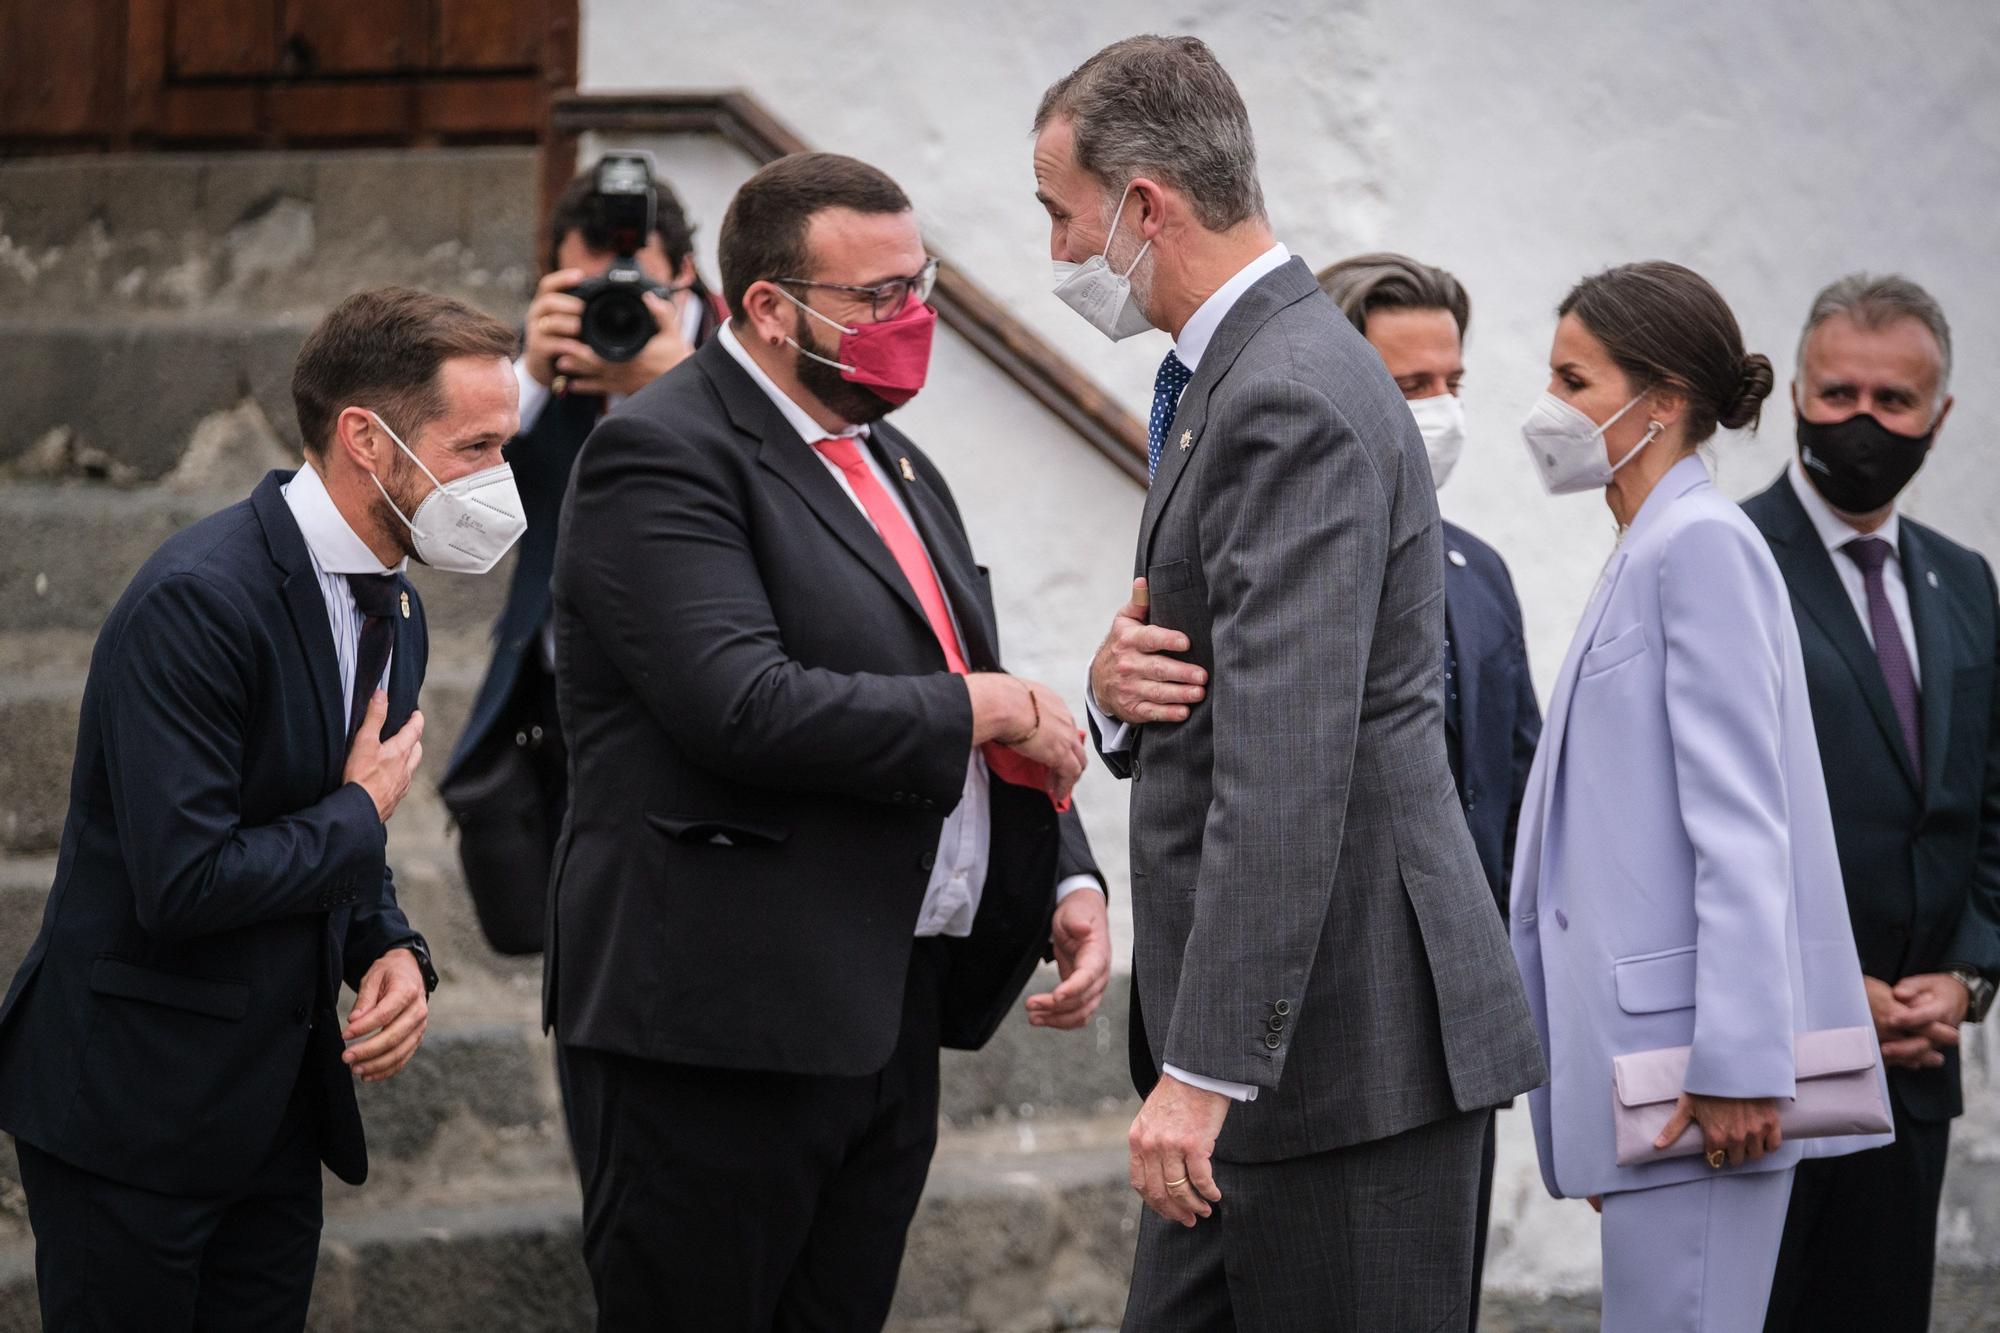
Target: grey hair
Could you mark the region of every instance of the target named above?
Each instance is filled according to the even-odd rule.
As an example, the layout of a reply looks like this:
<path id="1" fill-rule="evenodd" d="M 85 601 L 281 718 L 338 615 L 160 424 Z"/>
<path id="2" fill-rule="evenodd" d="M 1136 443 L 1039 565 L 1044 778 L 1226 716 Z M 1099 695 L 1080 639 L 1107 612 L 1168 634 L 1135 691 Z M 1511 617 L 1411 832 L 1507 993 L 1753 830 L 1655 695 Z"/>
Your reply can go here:
<path id="1" fill-rule="evenodd" d="M 1941 306 L 1922 286 L 1900 275 L 1873 275 L 1863 272 L 1846 275 L 1822 289 L 1814 299 L 1799 339 L 1798 364 L 1803 367 L 1806 344 L 1815 327 L 1838 315 L 1847 317 L 1863 330 L 1878 330 L 1904 318 L 1917 319 L 1931 332 L 1940 350 L 1940 373 L 1936 396 L 1941 401 L 1949 383 L 1952 366 L 1952 344 L 1949 326 Z"/>
<path id="2" fill-rule="evenodd" d="M 1365 335 L 1368 314 L 1377 309 L 1445 310 L 1454 318 L 1462 342 L 1470 321 L 1470 298 L 1461 283 L 1448 271 L 1390 251 L 1353 256 L 1326 267 L 1317 276 L 1317 283 L 1336 303 L 1354 327 Z"/>
<path id="3" fill-rule="evenodd" d="M 1105 47 L 1048 89 L 1037 108 L 1032 129 L 1038 134 L 1052 119 L 1065 118 L 1072 123 L 1076 163 L 1110 190 L 1121 190 L 1133 178 L 1147 175 L 1173 187 L 1188 199 L 1201 226 L 1216 233 L 1265 214 L 1249 117 L 1238 90 L 1205 43 L 1198 38 L 1145 35 L 1128 38 Z"/>

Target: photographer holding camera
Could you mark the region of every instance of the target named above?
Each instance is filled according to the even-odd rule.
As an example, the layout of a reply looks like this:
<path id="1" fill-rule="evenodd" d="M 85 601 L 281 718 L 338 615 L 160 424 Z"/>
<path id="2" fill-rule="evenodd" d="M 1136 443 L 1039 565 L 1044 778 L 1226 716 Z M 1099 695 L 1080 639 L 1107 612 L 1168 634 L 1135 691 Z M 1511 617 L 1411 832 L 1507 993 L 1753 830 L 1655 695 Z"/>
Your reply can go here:
<path id="1" fill-rule="evenodd" d="M 566 752 L 557 716 L 553 669 L 550 585 L 561 505 L 572 467 L 586 438 L 605 412 L 695 351 L 718 327 L 718 305 L 694 270 L 691 226 L 671 188 L 655 180 L 642 154 L 608 154 L 564 188 L 549 223 L 549 268 L 525 317 L 522 352 L 516 362 L 521 433 L 506 447 L 528 521 L 504 608 L 495 627 L 495 653 L 439 788 L 460 830 L 459 855 L 483 931 L 496 950 L 513 955 L 540 952 L 550 857 L 567 802 Z"/>

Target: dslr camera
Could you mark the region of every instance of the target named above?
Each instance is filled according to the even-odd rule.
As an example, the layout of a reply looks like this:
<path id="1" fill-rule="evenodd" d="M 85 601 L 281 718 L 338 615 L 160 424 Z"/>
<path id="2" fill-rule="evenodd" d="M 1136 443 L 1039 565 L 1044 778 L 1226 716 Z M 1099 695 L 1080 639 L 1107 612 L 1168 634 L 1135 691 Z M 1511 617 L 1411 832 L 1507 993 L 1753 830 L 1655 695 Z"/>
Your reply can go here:
<path id="1" fill-rule="evenodd" d="M 580 339 L 605 362 L 630 362 L 660 330 L 643 297 L 647 291 L 665 296 L 671 289 L 644 276 L 634 258 L 654 229 L 656 201 L 650 155 L 636 151 L 604 154 L 595 168 L 591 191 L 586 200 L 584 235 L 591 245 L 612 251 L 615 257 L 608 271 L 571 289 L 571 294 L 583 299 Z"/>

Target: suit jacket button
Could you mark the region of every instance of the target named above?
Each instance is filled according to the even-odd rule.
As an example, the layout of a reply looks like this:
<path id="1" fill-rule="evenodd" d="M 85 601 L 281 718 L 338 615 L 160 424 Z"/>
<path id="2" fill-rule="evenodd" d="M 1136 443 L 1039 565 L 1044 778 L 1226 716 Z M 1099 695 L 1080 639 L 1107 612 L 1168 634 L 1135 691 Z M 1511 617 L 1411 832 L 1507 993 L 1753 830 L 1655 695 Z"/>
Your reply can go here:
<path id="1" fill-rule="evenodd" d="M 310 1011 L 306 1005 L 295 1006 L 292 1016 L 294 1022 L 302 1025 L 308 1022 Z"/>
<path id="2" fill-rule="evenodd" d="M 936 863 L 936 855 L 934 851 L 927 851 L 918 858 L 918 862 L 921 868 L 927 871 L 933 869 Z"/>
<path id="3" fill-rule="evenodd" d="M 1555 914 L 1556 923 L 1560 929 L 1567 930 L 1569 923 L 1565 912 L 1558 908 Z"/>
<path id="4" fill-rule="evenodd" d="M 1274 1015 L 1268 1021 L 1267 1025 L 1271 1033 L 1276 1033 L 1281 1032 L 1285 1024 L 1284 1016 Z"/>
<path id="5" fill-rule="evenodd" d="M 1274 1013 L 1281 1017 L 1288 1015 L 1291 1011 L 1291 1006 L 1287 1000 L 1281 999 L 1274 1002 L 1273 1008 Z"/>
<path id="6" fill-rule="evenodd" d="M 1275 1051 L 1281 1046 L 1282 1040 L 1276 1032 L 1266 1033 L 1264 1040 L 1264 1044 L 1267 1049 Z"/>

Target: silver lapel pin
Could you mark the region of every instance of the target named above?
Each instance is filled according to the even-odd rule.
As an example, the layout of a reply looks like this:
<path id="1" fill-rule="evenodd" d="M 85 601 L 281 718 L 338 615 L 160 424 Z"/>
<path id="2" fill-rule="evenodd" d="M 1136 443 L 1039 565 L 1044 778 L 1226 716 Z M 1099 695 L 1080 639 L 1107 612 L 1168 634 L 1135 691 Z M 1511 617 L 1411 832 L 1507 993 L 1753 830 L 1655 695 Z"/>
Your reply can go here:
<path id="1" fill-rule="evenodd" d="M 1940 585 L 1940 581 L 1934 569 L 1927 571 L 1927 582 L 1932 589 L 1938 589 Z"/>

